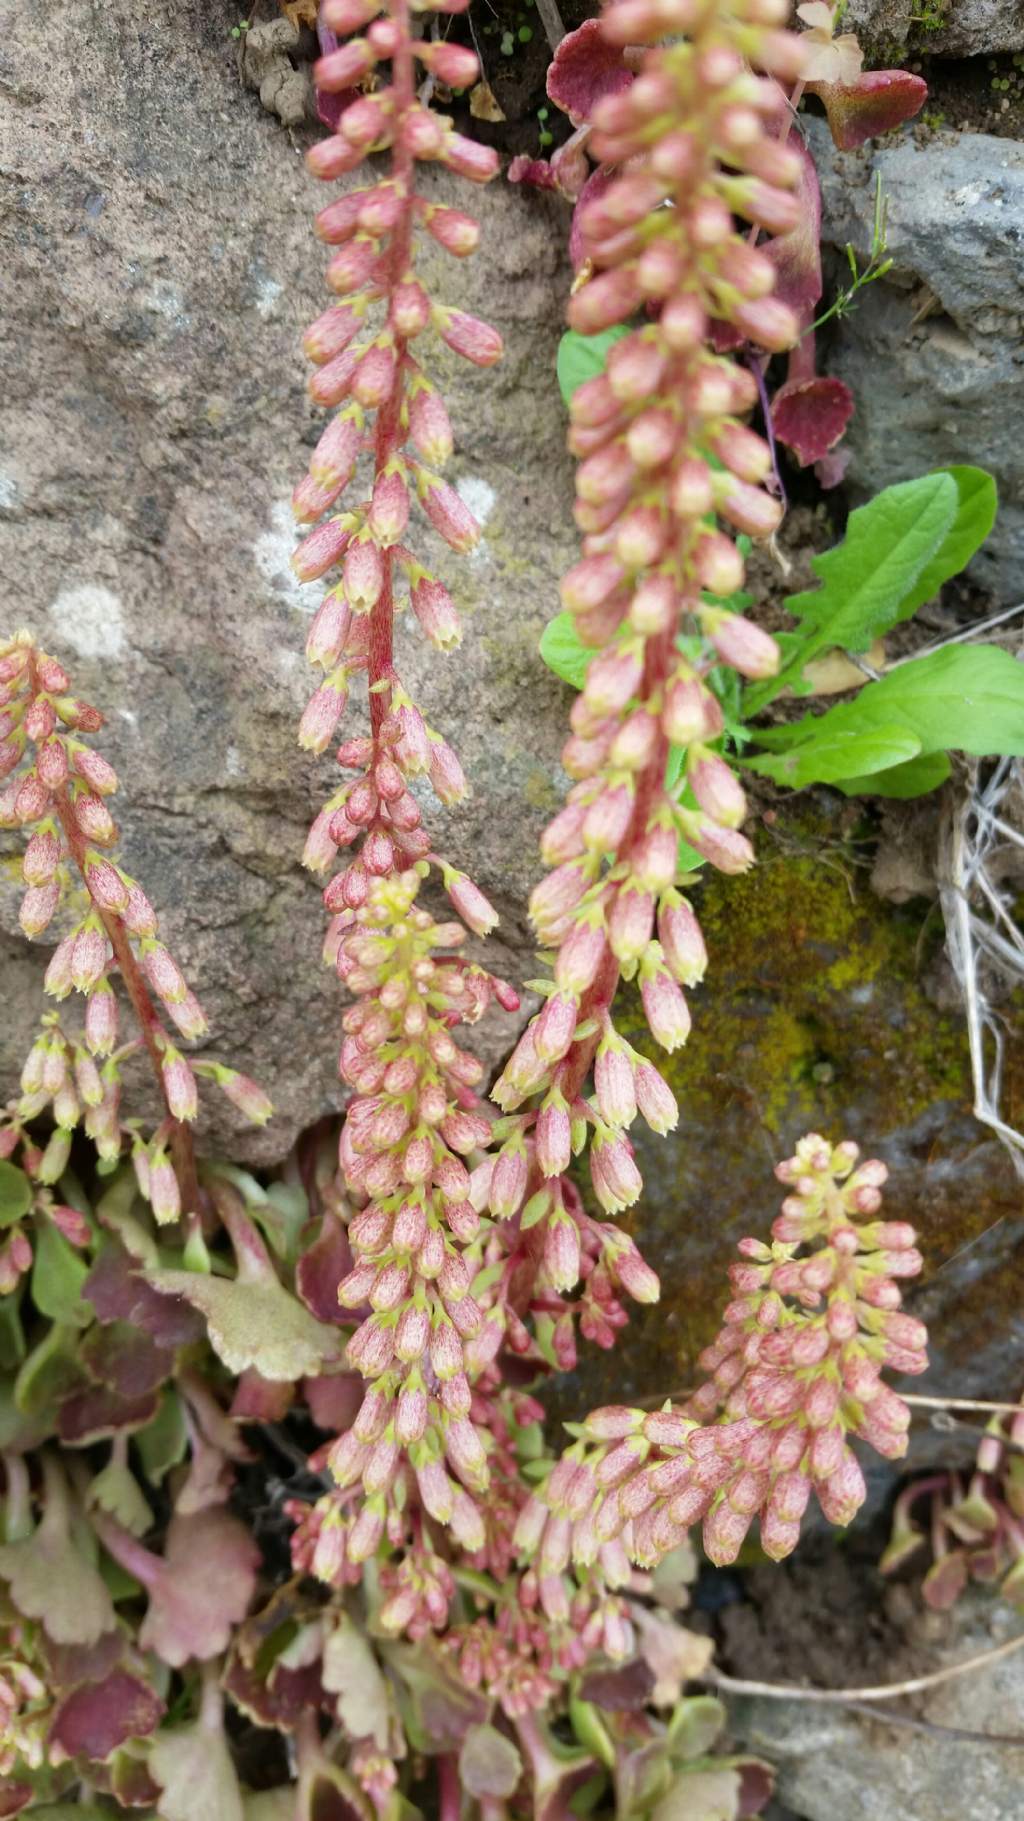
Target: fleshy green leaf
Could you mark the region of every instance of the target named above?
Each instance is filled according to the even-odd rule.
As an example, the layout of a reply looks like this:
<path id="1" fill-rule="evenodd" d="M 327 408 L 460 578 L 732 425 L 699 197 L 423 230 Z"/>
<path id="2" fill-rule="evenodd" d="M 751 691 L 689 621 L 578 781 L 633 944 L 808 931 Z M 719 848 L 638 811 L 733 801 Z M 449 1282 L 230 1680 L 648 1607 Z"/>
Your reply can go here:
<path id="1" fill-rule="evenodd" d="M 957 750 L 978 756 L 1024 754 L 1024 666 L 998 646 L 952 646 L 904 664 L 864 688 L 854 700 L 840 704 L 823 715 L 759 733 L 760 743 L 785 750 L 749 761 L 755 770 L 793 786 L 860 778 L 875 771 L 886 771 L 918 756 Z M 896 750 L 901 735 L 907 749 Z"/>
<path id="2" fill-rule="evenodd" d="M 567 406 L 580 385 L 604 371 L 609 350 L 616 342 L 629 332 L 625 326 L 617 326 L 592 336 L 586 336 L 572 330 L 567 331 L 561 336 L 557 356 L 557 376 L 563 399 Z"/>
<path id="3" fill-rule="evenodd" d="M 0 1227 L 10 1225 L 25 1215 L 31 1207 L 33 1196 L 31 1184 L 26 1173 L 6 1159 L 0 1159 Z"/>
<path id="4" fill-rule="evenodd" d="M 86 1327 L 92 1319 L 92 1310 L 81 1294 L 89 1271 L 88 1264 L 48 1219 L 40 1218 L 37 1223 L 32 1279 L 32 1299 L 38 1309 L 57 1323 L 67 1326 Z"/>
<path id="5" fill-rule="evenodd" d="M 324 1687 L 336 1696 L 338 1716 L 352 1738 L 373 1738 L 380 1751 L 386 1748 L 389 1731 L 389 1705 L 387 1685 L 372 1648 L 365 1635 L 347 1614 L 343 1613 L 324 1641 L 321 1675 Z"/>
<path id="6" fill-rule="evenodd" d="M 680 1776 L 652 1810 L 651 1821 L 737 1821 L 740 1811 L 741 1778 L 735 1769 L 710 1767 Z"/>
<path id="7" fill-rule="evenodd" d="M 514 1744 L 491 1724 L 486 1723 L 469 1728 L 460 1750 L 458 1762 L 461 1785 L 468 1794 L 478 1799 L 505 1800 L 513 1795 L 522 1774 L 522 1760 Z"/>
<path id="8" fill-rule="evenodd" d="M 341 1362 L 344 1337 L 316 1319 L 278 1283 L 243 1283 L 187 1271 L 159 1270 L 146 1273 L 146 1281 L 159 1291 L 183 1296 L 206 1317 L 211 1345 L 227 1368 L 236 1375 L 253 1366 L 266 1380 L 294 1382 L 303 1376 L 315 1376 L 328 1364 Z"/>
<path id="9" fill-rule="evenodd" d="M 910 617 L 948 579 L 959 572 L 987 535 L 995 518 L 996 492 L 992 477 L 972 466 L 940 470 L 888 488 L 850 515 L 843 544 L 812 559 L 823 586 L 788 598 L 786 609 L 802 622 L 799 630 L 779 636 L 784 662 L 776 677 L 754 686 L 746 695 L 746 715 L 757 713 L 787 685 L 798 687 L 802 667 L 823 651 L 837 647 L 861 653 L 894 625 Z"/>

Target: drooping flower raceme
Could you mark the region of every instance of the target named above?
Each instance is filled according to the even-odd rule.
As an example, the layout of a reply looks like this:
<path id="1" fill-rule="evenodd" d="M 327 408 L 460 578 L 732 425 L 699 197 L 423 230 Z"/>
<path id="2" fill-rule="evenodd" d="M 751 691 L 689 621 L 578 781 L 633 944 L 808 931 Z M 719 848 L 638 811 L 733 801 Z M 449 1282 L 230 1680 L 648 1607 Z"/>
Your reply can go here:
<path id="1" fill-rule="evenodd" d="M 430 297 L 414 271 L 415 235 L 424 231 L 457 257 L 474 250 L 479 228 L 469 216 L 431 202 L 416 189 L 416 160 L 439 162 L 477 182 L 497 170 L 496 155 L 462 138 L 415 97 L 414 64 L 459 87 L 473 79 L 477 59 L 462 47 L 412 39 L 407 0 L 325 0 L 323 22 L 340 33 L 368 29 L 317 63 L 317 84 L 337 92 L 390 63 L 390 78 L 343 110 L 336 133 L 310 152 L 310 168 L 326 179 L 353 173 L 369 151 L 390 151 L 389 174 L 330 203 L 317 218 L 318 232 L 334 248 L 327 280 L 340 299 L 309 330 L 305 347 L 317 366 L 310 394 L 334 412 L 294 498 L 298 517 L 319 523 L 295 552 L 295 570 L 305 580 L 339 571 L 311 626 L 306 655 L 322 675 L 299 728 L 303 746 L 322 752 L 334 736 L 353 674 L 367 673 L 371 731 L 342 744 L 338 761 L 355 775 L 330 798 L 314 824 L 305 853 L 308 866 L 325 872 L 342 850 L 348 857 L 323 894 L 332 918 L 325 954 L 357 1002 L 345 1013 L 340 1072 L 353 1089 L 339 1154 L 345 1180 L 367 1202 L 349 1229 L 356 1264 L 338 1291 L 343 1307 L 362 1312 L 348 1354 L 370 1384 L 359 1416 L 328 1457 L 344 1499 L 318 1515 L 319 1572 L 335 1580 L 374 1553 L 385 1531 L 402 1536 L 412 1486 L 422 1507 L 470 1548 L 481 1547 L 485 1528 L 471 1496 L 487 1485 L 486 1434 L 473 1420 L 464 1345 L 481 1327 L 467 1252 L 480 1228 L 463 1157 L 490 1141 L 474 1092 L 482 1066 L 454 1042 L 453 1026 L 477 1020 L 494 994 L 510 1010 L 519 1003 L 511 988 L 457 957 L 463 924 L 437 924 L 416 898 L 433 862 L 463 923 L 482 936 L 494 926 L 496 914 L 472 880 L 435 856 L 412 785 L 425 777 L 442 803 L 458 801 L 467 788 L 457 759 L 403 687 L 394 662 L 394 617 L 402 589 L 423 632 L 442 651 L 457 644 L 462 632 L 451 595 L 405 543 L 414 503 L 456 553 L 470 550 L 480 531 L 457 492 L 436 474 L 452 451 L 452 431 L 442 400 L 423 367 L 422 347 L 434 333 L 481 368 L 499 358 L 501 338 L 485 324 Z M 343 511 L 332 510 L 365 451 L 372 459 L 369 497 Z"/>
<path id="2" fill-rule="evenodd" d="M 830 1523 L 849 1525 L 867 1492 L 849 1437 L 861 1438 L 890 1460 L 905 1454 L 910 1416 L 906 1403 L 883 1382 L 882 1372 L 921 1373 L 927 1366 L 925 1327 L 902 1310 L 898 1279 L 914 1276 L 922 1265 L 909 1225 L 877 1219 L 886 1166 L 872 1159 L 855 1168 L 858 1147 L 847 1142 L 834 1147 L 814 1133 L 775 1172 L 790 1189 L 768 1245 L 751 1238 L 740 1242 L 742 1261 L 730 1269 L 735 1299 L 727 1308 L 721 1334 L 699 1359 L 710 1377 L 683 1407 L 650 1412 L 613 1406 L 595 1411 L 521 1516 L 516 1538 L 526 1554 L 538 1553 L 541 1576 L 599 1566 L 604 1544 L 617 1538 L 632 1561 L 651 1567 L 678 1544 L 689 1527 L 702 1519 L 705 1550 L 716 1564 L 734 1561 L 755 1516 L 759 1516 L 761 1546 L 775 1560 L 793 1551 L 812 1490 Z"/>
<path id="3" fill-rule="evenodd" d="M 22 1070 L 21 1095 L 6 1126 L 2 1155 L 21 1137 L 21 1124 L 51 1112 L 57 1127 L 32 1174 L 43 1184 L 57 1183 L 69 1158 L 72 1132 L 81 1121 L 104 1160 L 117 1158 L 123 1137 L 119 1116 L 121 1064 L 141 1044 L 149 1056 L 167 1115 L 145 1145 L 134 1132 L 137 1179 L 159 1222 L 199 1211 L 190 1126 L 198 1110 L 197 1075 L 211 1077 L 248 1117 L 262 1124 L 272 1111 L 265 1094 L 247 1077 L 211 1059 L 189 1063 L 168 1031 L 165 1016 L 185 1039 L 201 1038 L 208 1029 L 205 1015 L 160 937 L 156 914 L 140 885 L 117 859 L 118 832 L 107 801 L 119 785 L 113 766 L 84 738 L 102 727 L 102 714 L 72 694 L 70 680 L 61 663 L 38 648 L 27 632 L 0 646 L 0 776 L 10 774 L 0 797 L 0 826 L 31 829 L 21 868 L 26 887 L 20 911 L 21 927 L 30 938 L 44 933 L 66 900 L 74 920 L 54 950 L 45 975 L 46 993 L 61 1001 L 77 990 L 86 1000 L 82 1039 L 64 1033 L 56 1016 L 47 1016 Z M 140 1038 L 118 1046 L 118 1008 L 111 978 L 119 974 L 138 1023 Z"/>
<path id="4" fill-rule="evenodd" d="M 616 1031 L 611 1007 L 619 979 L 636 979 L 652 1035 L 670 1053 L 686 1041 L 691 1021 L 684 990 L 702 979 L 707 957 L 697 917 L 678 887 L 680 837 L 726 874 L 743 872 L 752 862 L 742 789 L 715 746 L 724 722 L 706 675 L 717 664 L 757 678 L 778 668 L 775 643 L 752 623 L 719 604 L 743 583 L 744 564 L 729 529 L 763 537 L 778 525 L 782 507 L 762 486 L 772 467 L 767 444 L 739 421 L 756 401 L 752 374 L 707 347 L 711 322 L 724 320 L 767 349 L 785 348 L 797 333 L 793 313 L 772 296 L 775 268 L 732 225 L 735 214 L 774 234 L 794 227 L 799 156 L 774 138 L 781 92 L 747 65 L 792 77 L 802 57 L 799 41 L 772 28 L 788 11 L 782 0 L 616 0 L 601 27 L 612 44 L 651 43 L 670 32 L 687 38 L 649 51 L 637 79 L 594 107 L 594 154 L 628 169 L 582 212 L 582 231 L 595 275 L 571 299 L 569 323 L 584 334 L 638 320 L 610 350 L 606 372 L 582 385 L 572 398 L 570 445 L 579 458 L 576 512 L 586 553 L 561 584 L 583 642 L 595 648 L 562 760 L 574 787 L 541 841 L 550 876 L 534 891 L 530 916 L 553 961 L 544 1007 L 529 1025 L 493 1093 L 510 1118 L 493 1179 L 491 1209 L 500 1216 L 505 1179 L 523 1155 L 548 1186 L 541 1216 L 558 1227 L 569 1260 L 563 1172 L 591 1129 L 590 1174 L 596 1200 L 612 1214 L 636 1202 L 642 1186 L 627 1133 L 638 1112 L 658 1134 L 673 1128 L 678 1110 L 663 1077 Z M 676 749 L 673 784 L 666 775 L 671 747 Z M 608 1266 L 616 1270 L 614 1240 L 608 1239 Z"/>

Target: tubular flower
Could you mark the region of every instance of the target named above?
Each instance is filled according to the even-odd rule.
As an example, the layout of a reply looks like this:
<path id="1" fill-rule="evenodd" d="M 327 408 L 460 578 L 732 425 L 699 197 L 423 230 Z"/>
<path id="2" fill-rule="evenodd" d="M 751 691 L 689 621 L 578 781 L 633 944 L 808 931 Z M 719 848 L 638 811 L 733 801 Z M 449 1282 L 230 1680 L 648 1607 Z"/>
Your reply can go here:
<path id="1" fill-rule="evenodd" d="M 249 1079 L 212 1061 L 190 1064 L 170 1036 L 165 1019 L 188 1041 L 206 1035 L 205 1014 L 160 938 L 157 915 L 137 880 L 123 867 L 117 855 L 118 831 L 107 803 L 119 786 L 114 768 L 85 739 L 104 724 L 99 711 L 75 697 L 65 668 L 22 632 L 0 647 L 0 721 L 7 732 L 0 749 L 0 776 L 8 776 L 0 797 L 0 826 L 30 829 L 21 867 L 26 887 L 19 918 L 28 936 L 41 936 L 63 905 L 70 915 L 44 975 L 46 993 L 61 1001 L 77 990 L 86 1000 L 83 1041 L 66 1038 L 55 1017 L 47 1017 L 23 1069 L 17 1120 L 31 1120 L 51 1106 L 57 1126 L 37 1179 L 55 1183 L 67 1160 L 71 1132 L 81 1121 L 105 1162 L 118 1157 L 123 1136 L 118 1117 L 121 1062 L 140 1046 L 146 1049 L 167 1114 L 147 1150 L 137 1148 L 140 1186 L 148 1196 L 150 1174 L 171 1149 L 173 1189 L 155 1211 L 159 1220 L 197 1209 L 197 1191 L 190 1131 L 198 1110 L 196 1074 L 248 1084 L 247 1116 L 262 1124 L 271 1114 L 270 1102 Z M 111 980 L 119 974 L 142 1038 L 117 1048 L 118 1008 Z"/>
<path id="2" fill-rule="evenodd" d="M 707 1553 L 718 1565 L 734 1561 L 755 1515 L 760 1518 L 761 1546 L 775 1560 L 793 1551 L 812 1490 L 829 1522 L 848 1525 L 866 1496 L 863 1473 L 848 1441 L 855 1435 L 892 1460 L 905 1454 L 909 1408 L 882 1380 L 883 1368 L 918 1374 L 927 1367 L 925 1327 L 902 1311 L 897 1279 L 916 1275 L 922 1263 L 907 1223 L 876 1219 L 887 1169 L 873 1159 L 854 1169 L 858 1147 L 848 1142 L 834 1147 L 813 1133 L 775 1173 L 790 1187 L 769 1246 L 751 1238 L 740 1242 L 742 1261 L 730 1270 L 736 1298 L 726 1309 L 721 1335 L 699 1358 L 710 1377 L 683 1408 L 652 1412 L 615 1407 L 597 1409 L 519 1518 L 516 1540 L 524 1554 L 544 1553 L 554 1535 L 560 1564 L 607 1573 L 604 1551 L 613 1541 L 643 1568 L 659 1562 L 699 1520 Z"/>
<path id="3" fill-rule="evenodd" d="M 554 1178 L 566 1167 L 566 1144 L 549 1138 L 552 1108 L 568 1108 L 572 1149 L 582 1149 L 591 1126 L 590 1172 L 595 1196 L 610 1214 L 634 1204 L 643 1187 L 627 1133 L 637 1112 L 661 1134 L 676 1122 L 675 1102 L 657 1070 L 631 1050 L 614 1027 L 611 1007 L 619 978 L 636 979 L 655 1040 L 670 1053 L 688 1040 L 690 1017 L 685 990 L 701 979 L 707 957 L 697 918 L 679 890 L 679 837 L 724 873 L 742 873 L 754 858 L 740 827 L 747 809 L 735 776 L 713 748 L 724 722 L 707 674 L 722 663 L 751 678 L 777 669 L 778 651 L 768 635 L 720 602 L 742 585 L 744 563 L 729 531 L 769 536 L 783 511 L 763 486 L 772 466 L 768 445 L 738 421 L 756 402 L 753 375 L 705 344 L 710 323 L 725 321 L 769 350 L 785 348 L 798 334 L 793 312 L 772 296 L 775 268 L 732 224 L 736 215 L 771 233 L 786 232 L 796 221 L 799 155 L 772 137 L 781 91 L 748 67 L 795 77 L 802 53 L 798 39 L 773 29 L 789 12 L 783 0 L 614 0 L 601 25 L 609 43 L 650 45 L 636 80 L 595 104 L 594 154 L 626 169 L 581 211 L 590 276 L 569 304 L 569 323 L 585 334 L 648 316 L 612 347 L 605 372 L 581 385 L 572 398 L 570 446 L 579 457 L 576 512 L 585 551 L 560 590 L 584 643 L 595 648 L 562 759 L 574 786 L 542 839 L 542 856 L 553 871 L 532 895 L 531 915 L 541 942 L 554 956 L 549 996 L 497 1082 L 493 1096 L 508 1113 L 531 1102 L 542 1174 Z M 688 35 L 669 46 L 655 44 L 667 32 Z M 595 1097 L 583 1097 L 591 1073 Z"/>

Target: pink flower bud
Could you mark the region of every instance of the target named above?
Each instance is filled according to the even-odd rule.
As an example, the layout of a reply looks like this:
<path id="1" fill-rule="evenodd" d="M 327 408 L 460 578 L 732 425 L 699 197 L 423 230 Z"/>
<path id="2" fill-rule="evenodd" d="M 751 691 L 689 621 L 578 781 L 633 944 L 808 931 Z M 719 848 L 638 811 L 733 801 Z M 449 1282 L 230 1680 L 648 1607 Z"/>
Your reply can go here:
<path id="1" fill-rule="evenodd" d="M 625 1138 L 602 1139 L 599 1135 L 595 1140 L 590 1153 L 591 1177 L 595 1192 L 601 1204 L 608 1212 L 616 1213 L 634 1204 L 642 1191 L 642 1179 L 633 1158 L 632 1148 Z"/>
<path id="2" fill-rule="evenodd" d="M 44 886 L 50 884 L 61 858 L 61 844 L 53 829 L 40 829 L 33 833 L 27 844 L 22 862 L 22 876 L 28 886 Z"/>
<path id="3" fill-rule="evenodd" d="M 377 60 L 368 40 L 356 38 L 317 60 L 313 67 L 313 80 L 317 88 L 329 93 L 339 93 L 354 86 L 374 67 Z"/>
<path id="4" fill-rule="evenodd" d="M 679 817 L 680 829 L 684 836 L 708 862 L 724 873 L 734 875 L 746 872 L 755 860 L 751 843 L 734 829 L 722 827 L 705 817 L 681 811 Z"/>
<path id="5" fill-rule="evenodd" d="M 216 1077 L 218 1085 L 232 1104 L 252 1123 L 262 1126 L 272 1117 L 274 1109 L 269 1098 L 254 1080 L 246 1075 L 231 1069 L 222 1069 Z"/>
<path id="6" fill-rule="evenodd" d="M 87 921 L 76 934 L 71 959 L 71 981 L 78 991 L 85 993 L 92 989 L 103 974 L 107 963 L 108 951 L 107 939 L 98 924 Z"/>
<path id="7" fill-rule="evenodd" d="M 709 690 L 695 677 L 679 677 L 667 688 L 662 716 L 662 723 L 666 736 L 677 745 L 688 746 L 693 742 L 717 737 L 723 727 L 720 706 Z"/>
<path id="8" fill-rule="evenodd" d="M 675 978 L 684 986 L 692 986 L 702 979 L 706 970 L 707 953 L 699 923 L 688 903 L 673 891 L 663 900 L 658 913 L 658 934 L 666 961 Z"/>
<path id="9" fill-rule="evenodd" d="M 422 483 L 420 490 L 420 497 L 427 516 L 436 531 L 458 553 L 465 554 L 476 546 L 481 536 L 481 528 L 456 491 L 445 482 L 436 479 Z"/>
<path id="10" fill-rule="evenodd" d="M 143 942 L 141 952 L 143 969 L 151 986 L 163 1003 L 169 1005 L 182 1002 L 188 990 L 183 976 L 167 950 L 159 943 L 148 939 Z"/>
<path id="11" fill-rule="evenodd" d="M 308 328 L 303 339 L 303 350 L 312 362 L 321 365 L 344 352 L 359 331 L 363 321 L 363 314 L 348 304 L 332 305 Z M 334 430 L 333 423 L 327 430 Z M 354 197 L 344 200 L 354 201 Z M 317 476 L 323 480 L 327 476 Z"/>
<path id="12" fill-rule="evenodd" d="M 326 573 L 341 557 L 349 541 L 349 534 L 339 520 L 328 520 L 307 536 L 292 555 L 291 565 L 299 580 L 305 582 L 317 579 Z"/>
<path id="13" fill-rule="evenodd" d="M 115 997 L 107 979 L 101 976 L 88 997 L 85 1016 L 85 1034 L 87 1046 L 93 1055 L 104 1056 L 109 1055 L 115 1046 L 117 1033 L 117 1007 Z"/>
<path id="14" fill-rule="evenodd" d="M 413 610 L 422 629 L 432 644 L 442 651 L 453 649 L 461 643 L 462 628 L 451 596 L 441 583 L 429 577 L 422 577 L 412 589 L 410 599 Z"/>
<path id="15" fill-rule="evenodd" d="M 614 1258 L 614 1276 L 621 1288 L 635 1301 L 648 1305 L 656 1303 L 660 1296 L 660 1282 L 657 1275 L 641 1256 L 636 1247 L 631 1242 L 626 1249 L 617 1253 Z"/>
<path id="16" fill-rule="evenodd" d="M 88 860 L 85 867 L 85 880 L 91 896 L 99 908 L 116 913 L 124 912 L 129 901 L 129 886 L 117 868 L 104 860 Z"/>
<path id="17" fill-rule="evenodd" d="M 310 397 L 315 404 L 325 408 L 331 408 L 340 404 L 350 395 L 352 379 L 362 358 L 361 347 L 351 347 L 327 362 L 308 380 L 307 389 Z"/>
<path id="18" fill-rule="evenodd" d="M 498 924 L 498 915 L 479 888 L 466 875 L 458 873 L 447 886 L 448 894 L 454 907 L 459 915 L 473 933 L 482 937 L 490 933 Z"/>
<path id="19" fill-rule="evenodd" d="M 620 713 L 639 690 L 643 674 L 643 649 L 640 639 L 633 639 L 628 642 L 603 653 L 592 661 L 588 668 L 584 689 L 585 701 L 596 716 Z"/>
<path id="20" fill-rule="evenodd" d="M 378 250 L 374 240 L 368 235 L 361 233 L 346 244 L 334 255 L 329 263 L 326 274 L 327 283 L 336 294 L 346 296 L 359 292 L 369 283 L 377 264 Z"/>
<path id="21" fill-rule="evenodd" d="M 461 801 L 469 793 L 466 778 L 458 759 L 451 747 L 444 740 L 431 740 L 429 748 L 429 772 L 432 788 L 442 804 L 449 806 Z"/>
<path id="22" fill-rule="evenodd" d="M 116 831 L 112 818 L 100 796 L 89 794 L 83 794 L 76 798 L 74 805 L 74 814 L 79 827 L 89 840 L 102 845 L 108 844 L 115 839 Z"/>
<path id="23" fill-rule="evenodd" d="M 545 1104 L 538 1117 L 535 1129 L 535 1137 L 537 1161 L 542 1174 L 546 1178 L 556 1177 L 568 1168 L 571 1158 L 571 1124 L 568 1111 L 560 1096 Z"/>
<path id="24" fill-rule="evenodd" d="M 710 615 L 701 617 L 704 628 L 718 655 L 744 676 L 754 680 L 770 677 L 777 673 L 780 661 L 779 651 L 774 639 L 741 615 L 724 614 L 712 621 Z"/>
<path id="25" fill-rule="evenodd" d="M 445 1524 L 449 1522 L 453 1507 L 453 1487 L 441 1460 L 430 1460 L 415 1468 L 415 1475 L 420 1496 L 427 1511 L 436 1521 Z"/>
<path id="26" fill-rule="evenodd" d="M 174 1167 L 164 1150 L 155 1150 L 148 1159 L 148 1196 L 157 1224 L 168 1224 L 178 1219 L 181 1212 L 181 1204 L 179 1187 Z"/>
<path id="27" fill-rule="evenodd" d="M 457 353 L 480 367 L 489 367 L 495 364 L 501 356 L 503 349 L 501 337 L 490 325 L 471 315 L 458 310 L 435 310 L 435 323 L 444 342 Z"/>
<path id="28" fill-rule="evenodd" d="M 446 251 L 458 257 L 464 257 L 475 251 L 479 243 L 480 233 L 479 224 L 472 218 L 457 210 L 428 205 L 423 216 L 424 224 L 431 235 Z"/>
<path id="29" fill-rule="evenodd" d="M 202 1008 L 192 992 L 188 988 L 180 1001 L 164 1001 L 168 1012 L 180 1033 L 188 1040 L 193 1041 L 205 1035 L 208 1030 L 208 1022 Z"/>
<path id="30" fill-rule="evenodd" d="M 45 884 L 30 886 L 23 896 L 19 911 L 19 923 L 25 935 L 31 938 L 41 933 L 49 924 L 58 906 L 61 896 L 61 886 L 56 878 Z"/>
<path id="31" fill-rule="evenodd" d="M 398 471 L 380 474 L 375 483 L 367 524 L 377 545 L 387 548 L 397 542 L 404 532 L 409 517 L 409 495 L 404 479 Z"/>
<path id="32" fill-rule="evenodd" d="M 183 1056 L 175 1052 L 164 1063 L 162 1069 L 163 1083 L 169 1109 L 174 1117 L 183 1121 L 195 1120 L 198 1109 L 198 1099 L 195 1078 L 189 1065 Z"/>
<path id="33" fill-rule="evenodd" d="M 369 349 L 359 363 L 353 376 L 351 389 L 354 397 L 366 408 L 378 409 L 391 397 L 397 373 L 397 362 L 393 347 L 379 343 Z"/>
<path id="34" fill-rule="evenodd" d="M 478 183 L 484 183 L 491 180 L 499 168 L 499 159 L 496 151 L 457 133 L 447 133 L 444 148 L 440 160 L 456 174 Z"/>
<path id="35" fill-rule="evenodd" d="M 692 1021 L 684 996 L 676 982 L 667 971 L 659 967 L 641 976 L 641 995 L 644 1012 L 653 1035 L 658 1043 L 671 1053 L 686 1042 Z"/>
<path id="36" fill-rule="evenodd" d="M 623 1049 L 603 1042 L 599 1047 L 594 1068 L 594 1079 L 598 1108 L 602 1118 L 609 1125 L 627 1128 L 636 1116 L 637 1105 L 635 1091 L 633 1065 Z"/>
<path id="37" fill-rule="evenodd" d="M 533 1027 L 533 1043 L 535 1054 L 543 1063 L 554 1063 L 562 1058 L 572 1043 L 579 1014 L 577 1002 L 573 995 L 557 992 L 548 998 Z"/>
<path id="38" fill-rule="evenodd" d="M 660 1135 L 665 1135 L 677 1125 L 679 1115 L 677 1103 L 667 1084 L 656 1068 L 651 1063 L 641 1062 L 636 1067 L 634 1081 L 638 1109 L 651 1130 Z"/>
<path id="39" fill-rule="evenodd" d="M 726 762 L 713 754 L 701 758 L 688 767 L 688 778 L 699 806 L 721 826 L 728 828 L 737 828 L 746 815 L 746 799 L 734 773 Z"/>

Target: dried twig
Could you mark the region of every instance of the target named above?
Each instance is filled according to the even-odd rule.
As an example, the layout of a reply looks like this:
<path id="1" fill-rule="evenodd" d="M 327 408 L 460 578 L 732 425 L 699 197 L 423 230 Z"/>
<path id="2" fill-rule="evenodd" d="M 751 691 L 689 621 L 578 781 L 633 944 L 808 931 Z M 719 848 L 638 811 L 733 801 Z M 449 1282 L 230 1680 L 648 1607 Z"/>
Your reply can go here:
<path id="1" fill-rule="evenodd" d="M 567 32 L 558 9 L 557 0 L 537 0 L 537 10 L 545 29 L 552 51 L 556 51 Z"/>
<path id="2" fill-rule="evenodd" d="M 999 813 L 1009 793 L 1024 777 L 1019 759 L 1000 758 L 986 774 L 979 760 L 969 761 L 966 790 L 953 802 L 946 818 L 941 845 L 939 887 L 950 959 L 964 998 L 973 1079 L 975 1116 L 995 1132 L 1011 1155 L 1018 1175 L 1024 1178 L 1024 1135 L 1002 1118 L 1000 1110 L 1004 1053 L 1003 1033 L 987 995 L 981 973 L 982 958 L 995 962 L 1011 979 L 1024 981 L 1024 939 L 1013 918 L 1011 901 L 1004 887 L 992 876 L 990 860 L 1010 834 L 1010 826 Z"/>
<path id="3" fill-rule="evenodd" d="M 1014 1637 L 962 1661 L 922 1675 L 891 1683 L 864 1687 L 825 1689 L 792 1684 L 772 1683 L 733 1677 L 718 1671 L 710 1671 L 703 1679 L 728 1693 L 757 1696 L 773 1699 L 840 1705 L 854 1701 L 867 1702 L 883 1701 L 920 1692 L 996 1663 L 1024 1646 L 1024 1631 Z"/>

